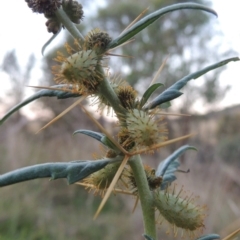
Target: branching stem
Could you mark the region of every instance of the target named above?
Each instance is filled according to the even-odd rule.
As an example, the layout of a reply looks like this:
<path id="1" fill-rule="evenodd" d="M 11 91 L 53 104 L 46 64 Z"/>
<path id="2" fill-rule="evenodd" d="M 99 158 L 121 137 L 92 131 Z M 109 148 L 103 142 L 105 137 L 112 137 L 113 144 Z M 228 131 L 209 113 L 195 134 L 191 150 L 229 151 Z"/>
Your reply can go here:
<path id="1" fill-rule="evenodd" d="M 132 169 L 135 179 L 137 186 L 139 197 L 141 204 L 142 211 L 144 224 L 144 230 L 147 235 L 154 239 L 158 239 L 156 237 L 155 216 L 155 211 L 153 205 L 153 197 L 151 192 L 149 188 L 144 169 L 140 155 L 136 155 L 130 158 L 132 159 L 128 161 Z"/>
<path id="2" fill-rule="evenodd" d="M 84 40 L 84 38 L 76 26 L 70 19 L 62 8 L 58 8 L 55 13 L 55 14 L 59 21 L 61 21 L 61 22 L 64 26 L 74 38 Z"/>
<path id="3" fill-rule="evenodd" d="M 102 67 L 99 64 L 98 68 L 98 72 L 102 75 L 102 79 L 100 84 L 99 87 L 99 91 L 106 99 L 111 105 L 111 106 L 114 110 L 119 119 L 121 119 L 121 114 L 124 115 L 126 110 L 123 108 L 121 103 L 119 99 L 111 86 L 110 87 L 109 81 L 106 77 L 106 76 Z"/>

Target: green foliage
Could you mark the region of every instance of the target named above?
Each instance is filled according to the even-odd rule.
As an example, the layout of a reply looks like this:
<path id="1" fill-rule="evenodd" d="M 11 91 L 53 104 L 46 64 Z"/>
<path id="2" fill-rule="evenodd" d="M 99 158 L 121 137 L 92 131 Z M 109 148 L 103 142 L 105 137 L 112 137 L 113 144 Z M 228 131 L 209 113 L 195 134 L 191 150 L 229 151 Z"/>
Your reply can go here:
<path id="1" fill-rule="evenodd" d="M 180 3 L 182 4 L 177 4 L 163 8 L 150 14 L 143 18 L 126 30 L 118 37 L 111 42 L 109 44 L 108 48 L 114 48 L 124 43 L 128 40 L 147 27 L 158 19 L 165 14 L 174 11 L 182 9 L 196 9 L 206 11 L 214 14 L 217 16 L 216 12 L 209 8 L 205 7 L 204 6 L 192 3 Z"/>
<path id="2" fill-rule="evenodd" d="M 146 103 L 151 96 L 159 87 L 163 86 L 164 85 L 160 83 L 156 83 L 156 84 L 151 85 L 145 92 L 143 95 L 141 100 L 140 101 L 139 107 L 142 108 Z"/>
<path id="3" fill-rule="evenodd" d="M 166 159 L 161 162 L 158 167 L 156 173 L 157 176 L 164 176 L 167 171 L 173 172 L 171 171 L 176 171 L 176 169 L 175 168 L 171 169 L 172 168 L 171 164 L 178 158 L 187 150 L 198 150 L 194 147 L 186 145 L 181 147 L 174 152 Z"/>
<path id="4" fill-rule="evenodd" d="M 90 161 L 76 161 L 65 163 L 49 163 L 41 164 L 30 166 L 13 171 L 0 175 L 0 185 L 1 187 L 17 183 L 24 181 L 31 180 L 39 178 L 49 178 L 53 180 L 61 178 L 66 178 L 69 184 L 72 184 L 81 180 L 85 178 L 91 174 L 103 168 L 111 162 L 115 162 L 114 159 L 104 159 L 106 160 Z"/>
<path id="5" fill-rule="evenodd" d="M 71 92 L 71 86 L 64 84 L 60 85 L 56 85 L 51 87 L 53 89 L 43 89 L 37 92 L 33 95 L 29 97 L 23 101 L 16 105 L 11 109 L 2 117 L 0 121 L 0 126 L 4 122 L 14 113 L 26 105 L 40 98 L 45 97 L 57 97 L 58 99 L 62 99 L 71 98 L 80 97 L 81 95 L 74 93 Z M 66 91 L 66 87 L 68 90 L 70 91 Z M 57 89 L 63 89 L 62 91 Z"/>
<path id="6" fill-rule="evenodd" d="M 110 149 L 114 150 L 117 153 L 115 154 L 119 154 L 120 152 L 119 150 L 115 145 L 108 137 L 101 133 L 88 130 L 78 130 L 73 133 L 74 135 L 78 133 L 80 133 L 91 137 L 97 140 L 102 143 L 102 144 Z"/>
<path id="7" fill-rule="evenodd" d="M 206 14 L 200 11 L 194 11 L 180 10 L 165 15 L 160 19 L 135 36 L 135 41 L 125 46 L 118 52 L 128 56 L 132 56 L 134 58 L 124 59 L 123 69 L 114 61 L 112 67 L 119 72 L 123 72 L 129 82 L 133 85 L 137 85 L 140 91 L 144 91 L 146 80 L 155 75 L 156 72 L 160 65 L 168 58 L 163 70 L 159 78 L 162 83 L 167 87 L 172 86 L 176 79 L 202 68 L 212 62 L 217 62 L 219 58 L 218 53 L 218 46 L 214 46 L 215 51 L 210 50 L 214 47 L 208 45 L 212 39 L 216 39 L 214 30 L 211 26 L 212 20 L 216 21 L 210 14 Z M 101 8 L 95 18 L 98 24 L 97 27 L 104 26 L 104 30 L 108 31 L 113 36 L 118 36 L 121 31 L 143 10 L 148 6 L 150 12 L 157 9 L 176 3 L 182 4 L 182 1 L 176 0 L 167 1 L 165 0 L 155 0 L 150 2 L 146 0 L 123 1 L 112 0 L 107 2 L 106 8 Z M 228 88 L 222 87 L 221 89 L 218 84 L 218 80 L 219 73 L 224 69 L 220 69 L 204 78 L 204 82 L 201 88 L 194 86 L 194 84 L 189 84 L 184 89 L 188 93 L 188 97 L 182 99 L 183 102 L 179 108 L 186 112 L 191 112 L 191 108 L 195 101 L 200 98 L 207 103 L 212 103 L 221 99 Z M 198 0 L 193 3 L 202 4 L 205 6 L 209 6 L 211 2 L 203 0 Z M 184 4 L 191 4 L 191 1 L 184 1 Z M 151 62 L 151 64 L 146 64 L 146 62 Z M 148 18 L 150 14 L 143 19 Z M 126 33 L 125 30 L 122 34 Z"/>
<path id="8" fill-rule="evenodd" d="M 77 130 L 72 134 L 74 135 L 78 133 L 80 133 L 91 137 L 99 141 L 100 142 L 102 142 L 102 138 L 105 136 L 101 133 L 88 130 Z"/>
<path id="9" fill-rule="evenodd" d="M 163 190 L 167 188 L 172 182 L 176 180 L 176 178 L 175 174 L 180 164 L 178 160 L 178 159 L 185 151 L 190 150 L 197 150 L 197 149 L 191 146 L 186 145 L 181 147 L 174 152 L 167 158 L 160 163 L 157 168 L 156 172 L 156 176 L 161 176 L 163 179 L 161 185 L 161 190 Z"/>
<path id="10" fill-rule="evenodd" d="M 66 43 L 66 54 L 58 52 L 55 60 L 60 64 L 54 67 L 55 81 L 59 84 L 51 88 L 45 87 L 39 92 L 19 104 L 11 110 L 3 117 L 2 122 L 17 110 L 36 99 L 47 96 L 62 99 L 83 96 L 97 98 L 98 107 L 105 105 L 112 108 L 119 121 L 119 128 L 117 133 L 114 137 L 105 130 L 83 106 L 82 109 L 91 120 L 101 129 L 102 133 L 86 130 L 78 130 L 73 133 L 80 133 L 89 136 L 101 142 L 111 150 L 104 152 L 104 156 L 94 161 L 82 161 L 42 163 L 22 168 L 0 175 L 0 187 L 28 180 L 47 177 L 51 179 L 66 178 L 69 184 L 76 183 L 91 189 L 96 193 L 100 193 L 104 197 L 94 217 L 95 219 L 103 208 L 112 191 L 130 194 L 140 200 L 142 212 L 145 238 L 150 239 L 157 239 L 155 211 L 159 211 L 160 215 L 173 226 L 173 235 L 177 233 L 176 227 L 180 228 L 188 233 L 191 237 L 195 236 L 193 231 L 201 231 L 204 227 L 205 207 L 195 204 L 193 196 L 182 196 L 182 188 L 177 194 L 174 187 L 171 193 L 168 187 L 176 178 L 175 174 L 179 166 L 177 158 L 187 150 L 196 148 L 187 145 L 180 148 L 162 162 L 158 167 L 157 171 L 149 166 L 144 165 L 140 155 L 144 153 L 151 153 L 155 150 L 181 140 L 189 138 L 191 134 L 170 140 L 166 137 L 168 130 L 164 123 L 158 107 L 162 104 L 168 105 L 170 100 L 177 98 L 182 94 L 179 90 L 187 84 L 189 80 L 197 78 L 209 71 L 222 66 L 231 61 L 239 61 L 237 57 L 224 60 L 187 76 L 178 81 L 154 99 L 144 107 L 150 97 L 161 84 L 155 84 L 150 86 L 139 101 L 136 91 L 131 85 L 122 80 L 116 81 L 112 80 L 104 61 L 106 56 L 112 55 L 108 50 L 124 43 L 155 21 L 165 13 L 181 9 L 196 9 L 206 11 L 215 14 L 213 10 L 201 5 L 192 3 L 183 3 L 172 5 L 156 11 L 139 20 L 112 41 L 108 34 L 100 30 L 93 30 L 84 38 L 74 23 L 81 19 L 71 19 L 66 12 L 62 2 L 58 1 L 54 4 L 48 1 L 36 3 L 28 0 L 28 6 L 48 17 L 54 17 L 58 26 L 66 28 L 75 39 L 75 49 Z M 76 2 L 68 1 L 69 9 L 74 12 L 74 6 L 78 6 L 82 16 L 82 9 Z M 48 237 L 39 233 L 32 235 L 32 239 Z M 75 235 L 88 238 L 89 234 L 81 234 L 81 228 Z M 19 231 L 20 236 L 25 237 L 29 230 Z M 96 232 L 92 230 L 91 237 L 98 238 Z M 208 235 L 207 239 L 211 239 L 217 235 Z M 102 230 L 108 229 L 105 224 Z M 83 200 L 81 196 L 79 200 L 81 204 Z M 18 232 L 18 225 L 14 230 Z M 147 36 L 143 31 L 143 36 Z M 120 189 L 115 187 L 120 185 Z M 80 103 L 76 102 L 73 106 Z"/>
<path id="11" fill-rule="evenodd" d="M 146 109 L 152 109 L 159 105 L 160 105 L 163 103 L 168 102 L 182 95 L 182 93 L 178 91 L 185 86 L 190 80 L 199 78 L 201 76 L 212 70 L 223 66 L 227 64 L 232 61 L 239 61 L 240 59 L 237 57 L 233 58 L 229 58 L 209 66 L 201 70 L 194 73 L 188 75 L 181 79 L 175 83 L 170 87 L 163 92 L 149 103 L 146 107 Z"/>
<path id="12" fill-rule="evenodd" d="M 59 29 L 59 31 L 55 34 L 52 36 L 51 37 L 43 46 L 41 52 L 43 56 L 44 54 L 45 49 L 49 46 L 47 45 L 50 45 L 52 41 L 56 38 L 61 31 L 61 29 Z"/>

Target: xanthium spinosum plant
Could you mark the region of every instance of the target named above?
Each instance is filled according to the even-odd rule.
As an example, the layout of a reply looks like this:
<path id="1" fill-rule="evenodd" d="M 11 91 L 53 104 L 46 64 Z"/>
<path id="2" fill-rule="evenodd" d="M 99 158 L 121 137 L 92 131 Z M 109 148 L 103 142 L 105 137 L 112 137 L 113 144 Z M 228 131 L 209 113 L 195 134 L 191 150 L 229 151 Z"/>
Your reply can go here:
<path id="1" fill-rule="evenodd" d="M 197 237 L 203 230 L 207 207 L 198 205 L 196 197 L 185 194 L 183 189 L 177 191 L 175 186 L 172 182 L 176 180 L 175 174 L 180 164 L 178 159 L 186 150 L 194 150 L 194 147 L 186 145 L 179 148 L 166 159 L 162 161 L 156 169 L 142 163 L 141 154 L 148 154 L 169 144 L 189 138 L 192 134 L 173 139 L 168 139 L 168 129 L 164 120 L 165 113 L 160 109 L 165 104 L 170 106 L 169 102 L 182 95 L 180 91 L 190 80 L 195 79 L 212 70 L 220 67 L 232 61 L 239 61 L 238 57 L 230 58 L 216 63 L 194 73 L 188 75 L 179 80 L 156 97 L 152 99 L 152 95 L 162 84 L 153 81 L 140 99 L 137 92 L 133 87 L 120 77 L 111 77 L 105 59 L 109 59 L 113 55 L 112 50 L 131 42 L 134 36 L 165 14 L 182 9 L 198 9 L 216 15 L 215 11 L 202 5 L 191 3 L 174 4 L 156 11 L 144 17 L 139 17 L 116 38 L 112 39 L 107 32 L 97 29 L 93 29 L 84 37 L 75 25 L 83 21 L 83 6 L 76 1 L 72 0 L 26 0 L 28 7 L 35 12 L 43 14 L 48 19 L 46 23 L 47 30 L 54 35 L 43 47 L 42 52 L 64 27 L 74 37 L 74 45 L 65 44 L 66 54 L 57 51 L 56 64 L 52 68 L 56 85 L 49 87 L 43 87 L 33 95 L 8 111 L 1 120 L 1 124 L 16 111 L 30 102 L 42 97 L 55 97 L 59 99 L 78 98 L 78 100 L 63 113 L 65 113 L 86 98 L 93 98 L 99 109 L 112 109 L 118 120 L 119 130 L 116 136 L 109 134 L 81 104 L 82 109 L 87 115 L 99 128 L 101 132 L 96 132 L 88 130 L 77 130 L 74 134 L 80 133 L 89 136 L 103 144 L 107 149 L 102 158 L 95 160 L 38 164 L 19 169 L 0 175 L 0 186 L 5 186 L 23 181 L 39 178 L 48 178 L 53 179 L 66 178 L 69 184 L 78 184 L 102 196 L 102 201 L 94 217 L 98 216 L 111 193 L 126 193 L 134 196 L 140 202 L 142 211 L 145 239 L 157 240 L 156 231 L 156 226 L 164 221 L 170 224 L 169 230 L 175 237 L 178 233 L 184 236 L 188 236 L 192 239 Z M 210 234 L 197 238 L 202 240 L 213 239 L 218 239 L 220 235 Z M 228 236 L 224 240 L 230 239 L 236 232 Z M 43 128 L 47 127 L 55 119 Z"/>

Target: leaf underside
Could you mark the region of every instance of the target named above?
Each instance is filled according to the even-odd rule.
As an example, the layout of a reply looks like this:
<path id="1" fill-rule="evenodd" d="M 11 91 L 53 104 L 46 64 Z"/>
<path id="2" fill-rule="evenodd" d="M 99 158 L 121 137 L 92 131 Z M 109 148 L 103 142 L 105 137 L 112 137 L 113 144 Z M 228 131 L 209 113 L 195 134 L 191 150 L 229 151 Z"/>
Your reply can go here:
<path id="1" fill-rule="evenodd" d="M 117 160 L 118 159 L 102 159 L 104 160 L 86 161 L 81 161 L 63 162 L 49 163 L 39 164 L 22 168 L 0 175 L 0 187 L 1 187 L 21 182 L 41 178 L 49 178 L 53 180 L 61 178 L 67 178 L 68 184 L 72 184 L 85 178 L 91 174 L 103 168 L 108 164 Z"/>
<path id="2" fill-rule="evenodd" d="M 81 96 L 80 94 L 69 92 L 71 91 L 66 91 L 66 89 L 70 90 L 72 88 L 68 88 L 71 86 L 64 84 L 60 85 L 57 85 L 50 87 L 54 89 L 42 89 L 23 101 L 15 106 L 11 109 L 4 115 L 0 121 L 0 125 L 4 122 L 14 113 L 23 107 L 32 102 L 42 97 L 57 97 L 58 99 L 62 99 L 79 97 Z M 56 89 L 59 88 L 59 90 Z"/>
<path id="3" fill-rule="evenodd" d="M 201 70 L 194 73 L 188 75 L 179 80 L 170 87 L 164 91 L 158 96 L 154 99 L 146 106 L 145 107 L 146 111 L 148 109 L 152 109 L 164 103 L 174 99 L 178 97 L 183 94 L 179 91 L 179 90 L 183 88 L 190 80 L 195 79 L 196 79 L 201 76 L 210 71 L 223 66 L 233 61 L 239 61 L 240 59 L 237 57 L 233 57 L 235 58 L 229 58 L 211 65 Z"/>

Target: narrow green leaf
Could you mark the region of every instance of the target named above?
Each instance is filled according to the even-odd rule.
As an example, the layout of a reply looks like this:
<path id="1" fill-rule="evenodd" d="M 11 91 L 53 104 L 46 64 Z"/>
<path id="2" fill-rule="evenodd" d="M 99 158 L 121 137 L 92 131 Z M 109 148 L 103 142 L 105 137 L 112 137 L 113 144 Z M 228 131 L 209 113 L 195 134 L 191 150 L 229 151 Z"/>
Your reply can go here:
<path id="1" fill-rule="evenodd" d="M 63 90 L 66 89 L 67 86 L 68 90 L 71 86 L 64 84 L 61 85 L 51 86 L 53 88 L 59 88 L 59 90 L 53 89 L 54 90 L 48 89 L 43 89 L 37 92 L 33 95 L 23 101 L 15 106 L 11 109 L 4 115 L 0 121 L 0 125 L 14 113 L 26 105 L 37 99 L 41 98 L 42 97 L 56 97 L 59 99 L 71 98 L 75 97 L 79 97 L 82 95 L 74 93 L 73 93 L 66 91 Z"/>
<path id="2" fill-rule="evenodd" d="M 191 79 L 196 79 L 210 71 L 216 69 L 225 65 L 233 61 L 233 62 L 238 61 L 240 60 L 239 57 L 232 57 L 234 58 L 229 58 L 216 63 L 209 66 L 201 70 L 194 73 L 188 75 L 181 79 L 169 88 L 171 89 L 175 89 L 179 90 L 180 89 L 186 85 L 188 81 L 193 80 Z"/>
<path id="3" fill-rule="evenodd" d="M 196 79 L 201 76 L 210 71 L 223 66 L 233 61 L 238 61 L 240 60 L 238 57 L 234 57 L 234 58 L 225 59 L 225 60 L 218 62 L 203 69 L 194 73 L 188 75 L 184 77 L 178 81 L 170 87 L 163 92 L 149 103 L 145 108 L 146 109 L 152 109 L 161 104 L 169 101 L 174 99 L 178 97 L 183 94 L 179 91 L 179 90 L 185 86 L 190 80 L 195 79 Z"/>
<path id="4" fill-rule="evenodd" d="M 160 163 L 158 167 L 156 172 L 156 176 L 164 176 L 165 172 L 167 171 L 169 167 L 174 167 L 174 171 L 176 167 L 175 166 L 171 166 L 172 163 L 187 150 L 198 150 L 195 147 L 187 145 L 181 147 L 174 152 L 167 158 Z M 175 163 L 177 167 L 180 164 Z M 169 169 L 170 171 L 172 170 L 170 169 Z"/>
<path id="5" fill-rule="evenodd" d="M 220 239 L 220 236 L 217 234 L 207 234 L 209 235 L 204 235 L 196 239 L 197 240 L 209 240 Z"/>
<path id="6" fill-rule="evenodd" d="M 160 86 L 164 86 L 162 85 L 164 84 L 158 83 L 151 85 L 145 92 L 143 95 L 141 100 L 140 101 L 140 108 L 142 108 L 148 100 L 155 90 L 156 91 Z"/>
<path id="7" fill-rule="evenodd" d="M 182 95 L 183 93 L 177 90 L 168 88 L 168 89 L 163 92 L 158 96 L 152 100 L 149 104 L 144 107 L 145 110 L 152 109 L 166 102 L 168 102 Z"/>
<path id="8" fill-rule="evenodd" d="M 178 160 L 179 156 L 180 156 L 187 150 L 195 150 L 197 149 L 191 146 L 185 145 L 176 150 L 176 151 L 167 158 L 160 163 L 158 167 L 156 172 L 156 176 L 162 176 L 163 179 L 161 184 L 160 189 L 162 190 L 166 189 L 169 185 L 170 184 L 177 179 L 175 175 L 175 173 L 180 165 L 179 161 Z"/>
<path id="9" fill-rule="evenodd" d="M 78 133 L 80 133 L 91 137 L 101 142 L 102 143 L 101 139 L 105 136 L 106 135 L 104 135 L 101 133 L 88 130 L 82 129 L 81 131 L 81 129 L 76 131 L 72 134 L 74 135 Z"/>
<path id="10" fill-rule="evenodd" d="M 170 184 L 178 178 L 175 176 L 175 172 L 172 173 L 166 174 L 165 174 L 162 181 L 160 188 L 161 190 L 165 190 L 168 186 L 169 187 Z"/>
<path id="11" fill-rule="evenodd" d="M 148 15 L 140 20 L 134 24 L 128 29 L 121 34 L 115 39 L 109 43 L 108 48 L 109 49 L 114 48 L 122 44 L 130 39 L 138 33 L 144 29 L 162 16 L 167 13 L 170 12 L 182 9 L 196 9 L 205 11 L 213 14 L 217 16 L 217 13 L 213 10 L 202 5 L 194 3 L 178 3 L 180 4 L 175 4 L 158 10 Z"/>
<path id="12" fill-rule="evenodd" d="M 120 161 L 123 159 L 118 157 L 113 159 L 107 159 L 91 161 L 83 161 L 63 162 L 49 163 L 39 164 L 22 168 L 0 175 L 0 187 L 1 187 L 21 182 L 41 178 L 49 178 L 53 180 L 61 178 L 66 178 L 69 184 L 72 184 L 85 178 L 91 174 L 105 167 L 107 164 L 117 162 L 115 161 Z"/>
<path id="13" fill-rule="evenodd" d="M 74 132 L 73 135 L 78 134 L 76 133 L 81 133 L 91 137 L 97 140 L 107 147 L 113 150 L 118 154 L 121 152 L 115 145 L 108 137 L 101 133 L 88 130 L 78 130 Z"/>
<path id="14" fill-rule="evenodd" d="M 46 48 L 57 36 L 61 31 L 62 28 L 60 27 L 58 32 L 51 37 L 43 46 L 41 52 L 43 56 L 44 54 L 44 52 Z"/>
<path id="15" fill-rule="evenodd" d="M 121 152 L 118 148 L 107 136 L 103 136 L 101 140 L 102 143 L 109 148 L 115 151 L 117 155 L 118 154 Z"/>

